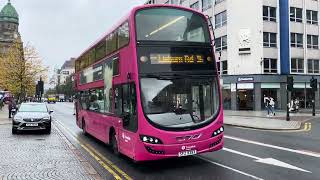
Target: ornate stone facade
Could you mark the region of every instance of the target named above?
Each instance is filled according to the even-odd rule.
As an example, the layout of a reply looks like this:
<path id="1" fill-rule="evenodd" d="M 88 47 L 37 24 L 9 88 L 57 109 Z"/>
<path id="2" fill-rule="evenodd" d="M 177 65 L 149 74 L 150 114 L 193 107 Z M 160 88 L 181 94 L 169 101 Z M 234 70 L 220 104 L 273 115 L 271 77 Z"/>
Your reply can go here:
<path id="1" fill-rule="evenodd" d="M 21 38 L 18 30 L 19 24 L 19 16 L 16 10 L 12 5 L 10 1 L 11 0 L 8 0 L 8 2 L 2 9 L 0 13 L 0 55 L 5 54 L 9 48 L 15 40 L 21 41 Z"/>

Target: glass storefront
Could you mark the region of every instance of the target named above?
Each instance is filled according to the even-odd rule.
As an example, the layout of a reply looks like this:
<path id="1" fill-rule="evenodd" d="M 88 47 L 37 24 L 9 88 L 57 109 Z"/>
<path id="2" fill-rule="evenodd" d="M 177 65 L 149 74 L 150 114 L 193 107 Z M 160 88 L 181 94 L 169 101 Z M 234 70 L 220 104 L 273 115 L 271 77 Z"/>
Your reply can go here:
<path id="1" fill-rule="evenodd" d="M 229 84 L 223 84 L 222 91 L 223 104 L 223 108 L 226 110 L 231 110 L 231 85 Z"/>
<path id="2" fill-rule="evenodd" d="M 237 104 L 238 110 L 254 110 L 254 87 L 253 83 L 238 83 L 237 86 Z"/>
<path id="3" fill-rule="evenodd" d="M 275 109 L 278 109 L 280 104 L 278 98 L 277 94 L 280 89 L 280 83 L 261 83 L 261 108 L 263 109 L 265 108 L 264 97 L 270 97 L 274 99 L 275 105 Z"/>
<path id="4" fill-rule="evenodd" d="M 291 100 L 296 100 L 296 98 L 299 102 L 299 108 L 306 108 L 306 104 L 305 91 L 305 83 L 294 83 L 294 88 L 292 92 L 291 93 Z"/>

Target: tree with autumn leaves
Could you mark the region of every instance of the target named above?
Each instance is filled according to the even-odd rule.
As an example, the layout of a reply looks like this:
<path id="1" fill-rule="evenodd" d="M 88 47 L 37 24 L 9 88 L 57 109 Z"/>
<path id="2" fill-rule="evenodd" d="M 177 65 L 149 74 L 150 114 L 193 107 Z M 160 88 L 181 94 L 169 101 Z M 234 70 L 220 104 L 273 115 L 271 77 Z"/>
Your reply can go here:
<path id="1" fill-rule="evenodd" d="M 42 60 L 34 47 L 28 44 L 23 46 L 21 42 L 15 41 L 11 46 L 6 53 L 2 54 L 0 58 L 0 89 L 6 89 L 10 91 L 10 92 L 21 100 L 27 96 L 34 96 L 36 88 L 36 83 L 41 77 L 45 81 L 47 78 L 48 67 L 45 67 L 42 62 Z"/>

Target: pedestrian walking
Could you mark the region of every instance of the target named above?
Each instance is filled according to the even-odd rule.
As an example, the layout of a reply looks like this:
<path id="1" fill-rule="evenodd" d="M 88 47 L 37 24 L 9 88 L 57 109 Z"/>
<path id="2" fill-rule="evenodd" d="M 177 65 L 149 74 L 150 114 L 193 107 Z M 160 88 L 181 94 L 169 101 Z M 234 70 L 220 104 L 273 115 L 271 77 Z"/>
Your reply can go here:
<path id="1" fill-rule="evenodd" d="M 270 99 L 269 105 L 270 107 L 270 111 L 273 116 L 275 116 L 275 110 L 274 112 L 275 103 L 274 99 L 272 97 L 268 98 Z"/>
<path id="2" fill-rule="evenodd" d="M 267 111 L 267 116 L 269 116 L 270 112 L 270 100 L 268 96 L 264 95 L 264 104 Z"/>
<path id="3" fill-rule="evenodd" d="M 9 102 L 8 108 L 9 112 L 9 118 L 11 118 L 12 114 L 12 110 L 15 109 L 16 109 L 16 103 L 14 99 L 13 99 L 10 101 Z"/>
<path id="4" fill-rule="evenodd" d="M 0 100 L 0 109 L 1 111 L 4 105 L 3 98 Z"/>

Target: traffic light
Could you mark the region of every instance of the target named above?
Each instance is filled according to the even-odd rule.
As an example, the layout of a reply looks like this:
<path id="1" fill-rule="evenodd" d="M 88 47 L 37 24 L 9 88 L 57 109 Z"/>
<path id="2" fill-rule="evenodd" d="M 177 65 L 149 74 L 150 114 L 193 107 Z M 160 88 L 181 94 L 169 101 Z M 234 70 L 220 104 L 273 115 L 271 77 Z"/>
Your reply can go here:
<path id="1" fill-rule="evenodd" d="M 44 83 L 41 79 L 39 82 L 38 80 L 38 88 L 39 94 L 43 94 L 44 92 Z"/>
<path id="2" fill-rule="evenodd" d="M 293 83 L 294 80 L 292 76 L 288 76 L 287 79 L 287 91 L 293 91 L 293 87 L 294 81 Z"/>
<path id="3" fill-rule="evenodd" d="M 313 91 L 317 91 L 317 79 L 314 79 L 313 76 L 310 80 L 310 85 Z"/>

